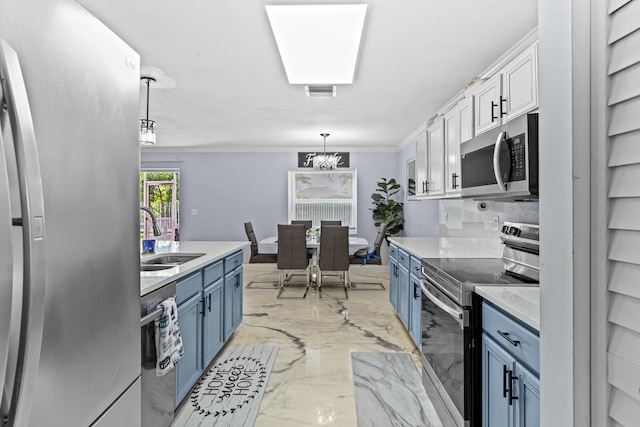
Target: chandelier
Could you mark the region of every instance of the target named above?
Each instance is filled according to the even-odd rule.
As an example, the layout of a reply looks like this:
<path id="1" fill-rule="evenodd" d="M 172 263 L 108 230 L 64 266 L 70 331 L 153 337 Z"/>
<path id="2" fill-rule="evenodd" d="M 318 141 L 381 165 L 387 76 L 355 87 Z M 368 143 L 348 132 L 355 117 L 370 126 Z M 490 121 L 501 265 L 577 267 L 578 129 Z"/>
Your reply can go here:
<path id="1" fill-rule="evenodd" d="M 140 135 L 139 140 L 140 144 L 147 145 L 154 145 L 156 142 L 156 122 L 152 120 L 149 120 L 149 85 L 150 81 L 156 82 L 155 78 L 154 77 L 141 77 L 141 80 L 146 80 L 147 91 L 146 102 L 146 119 L 140 119 Z"/>
<path id="2" fill-rule="evenodd" d="M 330 135 L 327 133 L 323 133 L 319 135 L 321 135 L 324 140 L 323 153 L 313 156 L 313 168 L 321 170 L 329 170 L 336 169 L 338 164 L 339 158 L 336 154 L 326 154 L 326 137 Z"/>

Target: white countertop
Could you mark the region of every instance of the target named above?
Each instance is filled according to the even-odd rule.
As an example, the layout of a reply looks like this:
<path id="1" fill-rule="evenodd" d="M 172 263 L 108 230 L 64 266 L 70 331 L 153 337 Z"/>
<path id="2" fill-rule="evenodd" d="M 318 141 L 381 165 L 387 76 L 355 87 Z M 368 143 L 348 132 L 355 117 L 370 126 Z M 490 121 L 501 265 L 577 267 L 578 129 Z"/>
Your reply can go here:
<path id="1" fill-rule="evenodd" d="M 521 320 L 521 321 L 539 331 L 540 329 L 540 290 L 538 286 L 524 287 L 500 286 L 475 286 L 475 292 L 480 296 L 489 301 L 506 312 Z"/>
<path id="2" fill-rule="evenodd" d="M 434 237 L 390 237 L 389 240 L 412 254 L 420 258 L 501 258 L 504 246 L 501 240 L 496 238 L 473 238 L 451 237 L 442 238 Z"/>
<path id="3" fill-rule="evenodd" d="M 153 271 L 140 271 L 140 278 L 141 296 L 142 296 L 205 266 L 218 259 L 222 258 L 246 247 L 250 245 L 250 241 L 182 241 L 178 242 L 162 241 L 156 241 L 156 247 L 155 254 L 147 254 L 141 255 L 141 261 L 161 254 L 176 253 L 203 253 L 204 255 L 178 266 L 163 270 Z"/>

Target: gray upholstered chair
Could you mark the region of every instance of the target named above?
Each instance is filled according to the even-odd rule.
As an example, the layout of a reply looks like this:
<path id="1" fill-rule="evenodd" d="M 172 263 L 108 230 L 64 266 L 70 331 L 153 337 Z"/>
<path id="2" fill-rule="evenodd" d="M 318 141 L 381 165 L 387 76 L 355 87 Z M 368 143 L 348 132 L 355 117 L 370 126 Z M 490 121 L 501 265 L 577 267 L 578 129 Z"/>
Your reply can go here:
<path id="1" fill-rule="evenodd" d="M 301 224 L 305 226 L 305 230 L 307 230 L 311 228 L 312 226 L 312 220 L 292 220 L 291 223 L 293 225 Z"/>
<path id="2" fill-rule="evenodd" d="M 277 263 L 277 254 L 259 253 L 258 244 L 256 236 L 252 226 L 251 222 L 245 222 L 244 225 L 246 234 L 248 238 L 251 243 L 251 250 L 250 263 Z"/>
<path id="3" fill-rule="evenodd" d="M 341 226 L 341 220 L 321 220 L 321 227 L 325 225 L 328 225 Z"/>
<path id="4" fill-rule="evenodd" d="M 327 272 L 337 272 L 339 277 L 341 272 L 346 297 L 348 298 L 349 276 L 350 261 L 349 252 L 348 226 L 338 226 L 326 225 L 321 227 L 317 280 L 319 293 L 322 289 L 322 277 Z"/>
<path id="5" fill-rule="evenodd" d="M 309 290 L 311 272 L 309 266 L 309 260 L 307 256 L 306 239 L 306 230 L 303 224 L 294 225 L 278 224 L 278 242 L 277 265 L 279 272 L 279 289 L 277 297 L 279 297 L 283 290 L 285 284 L 290 280 L 293 275 L 292 270 L 304 270 L 306 277 L 306 288 L 304 298 Z"/>
<path id="6" fill-rule="evenodd" d="M 382 228 L 378 232 L 374 244 L 373 248 L 363 248 L 366 250 L 359 249 L 356 253 L 351 256 L 350 261 L 351 264 L 360 264 L 364 265 L 369 264 L 381 265 L 380 248 L 385 238 L 387 229 L 387 223 L 383 223 Z"/>

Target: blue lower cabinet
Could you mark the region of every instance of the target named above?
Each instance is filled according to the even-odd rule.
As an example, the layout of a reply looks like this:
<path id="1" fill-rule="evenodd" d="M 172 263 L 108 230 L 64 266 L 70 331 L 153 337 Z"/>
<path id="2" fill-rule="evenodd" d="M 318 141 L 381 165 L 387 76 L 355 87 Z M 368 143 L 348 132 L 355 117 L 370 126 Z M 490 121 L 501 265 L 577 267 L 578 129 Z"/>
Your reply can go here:
<path id="1" fill-rule="evenodd" d="M 197 294 L 182 304 L 178 306 L 178 319 L 184 350 L 184 355 L 180 360 L 176 367 L 176 406 L 181 402 L 201 375 L 203 368 L 201 364 L 201 317 L 201 296 Z"/>
<path id="2" fill-rule="evenodd" d="M 517 377 L 518 389 L 518 405 L 516 405 L 516 419 L 520 427 L 540 426 L 540 389 L 538 376 L 533 373 L 520 364 L 516 362 L 515 375 Z"/>
<path id="3" fill-rule="evenodd" d="M 242 321 L 243 287 L 242 250 L 222 259 L 218 260 L 178 281 L 176 285 L 176 301 L 178 305 L 179 325 L 184 347 L 184 355 L 176 365 L 176 406 L 181 403 L 203 372 L 214 359 L 227 340 Z"/>
<path id="4" fill-rule="evenodd" d="M 203 314 L 202 367 L 208 366 L 222 347 L 224 343 L 223 326 L 223 280 L 220 279 L 204 289 L 203 310 Z"/>
<path id="5" fill-rule="evenodd" d="M 540 403 L 539 372 L 539 337 L 537 333 L 518 320 L 485 301 L 482 308 L 483 318 L 482 353 L 482 409 L 483 427 L 536 427 L 540 425 Z"/>
<path id="6" fill-rule="evenodd" d="M 409 306 L 409 320 L 408 331 L 415 344 L 419 349 L 422 347 L 421 340 L 421 313 L 422 315 L 421 307 L 422 293 L 420 285 L 420 279 L 413 274 L 410 274 L 410 287 L 409 289 L 410 293 L 409 297 L 410 301 Z"/>
<path id="7" fill-rule="evenodd" d="M 390 303 L 396 312 L 398 311 L 398 281 L 399 277 L 398 270 L 398 263 L 395 259 L 390 257 L 389 266 L 390 270 L 389 273 Z"/>
<path id="8" fill-rule="evenodd" d="M 409 301 L 410 295 L 409 270 L 401 264 L 398 267 L 398 292 L 397 313 L 405 327 L 408 331 L 409 320 L 410 300 Z"/>

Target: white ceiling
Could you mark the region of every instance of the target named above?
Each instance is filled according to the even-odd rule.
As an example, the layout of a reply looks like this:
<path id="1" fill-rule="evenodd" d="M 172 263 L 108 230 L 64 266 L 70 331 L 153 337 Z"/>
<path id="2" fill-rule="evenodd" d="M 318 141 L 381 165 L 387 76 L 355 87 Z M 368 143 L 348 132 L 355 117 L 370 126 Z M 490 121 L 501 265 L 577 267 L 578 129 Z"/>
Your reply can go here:
<path id="1" fill-rule="evenodd" d="M 340 3 L 332 1 L 219 0 L 215 1 L 185 0 L 178 2 L 163 0 L 78 0 L 140 54 L 142 67 L 156 67 L 176 82 L 173 89 L 151 88 L 149 117 L 158 123 L 157 145 L 144 150 L 157 151 L 193 150 L 230 151 L 305 151 L 322 149 L 321 132 L 328 132 L 327 149 L 339 151 L 396 151 L 403 139 L 476 76 L 537 25 L 537 0 L 353 0 L 346 3 L 368 3 L 362 42 L 353 85 L 339 85 L 336 98 L 305 97 L 303 85 L 289 85 L 265 11 L 264 4 L 311 4 Z M 141 119 L 145 114 L 145 88 L 141 86 Z"/>

